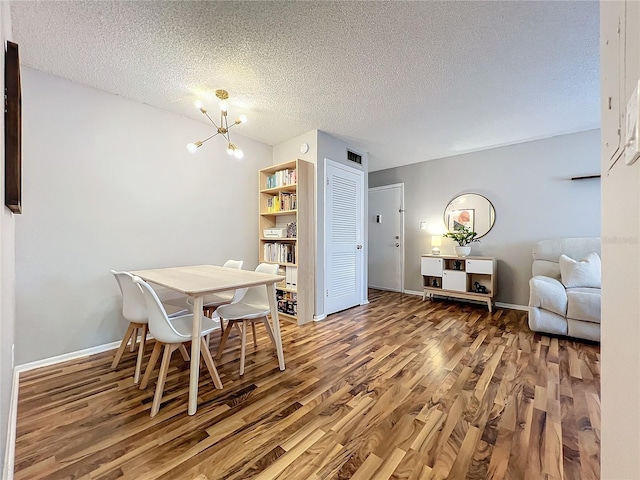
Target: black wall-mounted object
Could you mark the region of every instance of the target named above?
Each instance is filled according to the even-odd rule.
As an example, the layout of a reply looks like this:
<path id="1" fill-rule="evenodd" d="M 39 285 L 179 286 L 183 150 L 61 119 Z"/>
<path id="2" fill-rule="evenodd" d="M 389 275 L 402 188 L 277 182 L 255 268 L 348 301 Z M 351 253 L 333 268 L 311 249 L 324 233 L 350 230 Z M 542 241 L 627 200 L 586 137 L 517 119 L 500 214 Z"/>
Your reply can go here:
<path id="1" fill-rule="evenodd" d="M 21 197 L 22 183 L 22 153 L 21 148 L 22 144 L 21 101 L 21 91 L 20 68 L 18 45 L 7 40 L 5 56 L 5 133 L 4 141 L 5 153 L 5 204 L 13 213 L 18 214 L 22 213 Z"/>
<path id="2" fill-rule="evenodd" d="M 587 175 L 585 176 L 580 176 L 572 177 L 571 180 L 579 180 L 596 179 L 600 179 L 601 177 L 601 175 Z"/>

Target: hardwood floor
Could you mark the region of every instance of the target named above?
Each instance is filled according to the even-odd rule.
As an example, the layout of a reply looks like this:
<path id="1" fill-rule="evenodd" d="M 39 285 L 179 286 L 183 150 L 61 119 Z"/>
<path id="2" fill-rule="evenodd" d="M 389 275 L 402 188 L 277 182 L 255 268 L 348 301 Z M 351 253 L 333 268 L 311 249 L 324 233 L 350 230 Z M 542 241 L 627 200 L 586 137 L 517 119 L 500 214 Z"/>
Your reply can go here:
<path id="1" fill-rule="evenodd" d="M 370 304 L 330 316 L 327 320 L 300 327 L 283 322 L 283 339 L 287 369 L 280 373 L 277 359 L 263 328 L 258 327 L 258 350 L 248 347 L 246 373 L 241 379 L 238 374 L 240 340 L 232 335 L 218 367 L 225 389 L 216 391 L 202 366 L 198 414 L 187 416 L 188 364 L 177 354 L 172 361 L 159 414 L 153 420 L 149 416 L 156 378 L 144 392 L 132 384 L 136 355 L 127 351 L 117 371 L 109 370 L 115 351 L 28 372 L 20 378 L 15 469 L 15 479 L 258 479 L 517 479 L 599 479 L 600 431 L 600 355 L 598 345 L 532 334 L 526 325 L 526 312 L 498 309 L 488 314 L 486 307 L 443 300 L 422 302 L 420 297 L 371 290 Z M 210 346 L 215 353 L 218 335 Z M 147 347 L 145 367 L 152 349 Z"/>

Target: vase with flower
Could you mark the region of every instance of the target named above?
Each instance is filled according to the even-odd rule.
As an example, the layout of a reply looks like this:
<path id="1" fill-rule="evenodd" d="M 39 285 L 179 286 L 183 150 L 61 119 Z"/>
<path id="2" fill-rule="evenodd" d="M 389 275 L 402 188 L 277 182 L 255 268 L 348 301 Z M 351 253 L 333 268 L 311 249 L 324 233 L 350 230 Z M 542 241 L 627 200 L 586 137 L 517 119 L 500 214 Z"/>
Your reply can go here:
<path id="1" fill-rule="evenodd" d="M 455 247 L 456 254 L 461 257 L 465 257 L 470 254 L 471 250 L 470 244 L 474 242 L 479 242 L 479 238 L 476 238 L 478 234 L 470 229 L 469 227 L 461 226 L 453 231 L 448 232 L 443 235 L 444 237 L 453 239 L 459 245 Z"/>

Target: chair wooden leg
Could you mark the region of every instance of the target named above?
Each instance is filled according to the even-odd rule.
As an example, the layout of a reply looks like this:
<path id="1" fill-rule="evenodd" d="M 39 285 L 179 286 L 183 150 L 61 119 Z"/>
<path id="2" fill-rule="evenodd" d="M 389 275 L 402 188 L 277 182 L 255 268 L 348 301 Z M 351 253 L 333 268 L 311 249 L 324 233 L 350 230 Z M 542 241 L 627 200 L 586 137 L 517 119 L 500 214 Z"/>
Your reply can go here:
<path id="1" fill-rule="evenodd" d="M 215 359 L 220 359 L 224 350 L 226 343 L 231 332 L 231 325 L 234 323 L 230 321 L 225 330 L 223 335 L 216 355 Z"/>
<path id="2" fill-rule="evenodd" d="M 252 321 L 251 324 L 253 339 L 254 347 L 257 348 L 257 339 L 255 327 L 255 322 Z"/>
<path id="3" fill-rule="evenodd" d="M 205 339 L 205 343 L 207 347 L 207 349 L 209 349 L 210 343 L 210 334 L 208 334 L 204 337 Z"/>
<path id="4" fill-rule="evenodd" d="M 144 390 L 147 386 L 152 372 L 157 362 L 162 346 L 160 342 L 156 341 L 146 370 L 139 388 Z"/>
<path id="5" fill-rule="evenodd" d="M 122 356 L 127 345 L 129 340 L 133 334 L 135 330 L 134 324 L 130 323 L 125 333 L 121 344 L 116 353 L 116 355 L 111 366 L 111 369 L 115 369 L 117 366 Z"/>
<path id="6" fill-rule="evenodd" d="M 135 371 L 134 378 L 134 384 L 139 383 L 140 379 L 142 361 L 146 344 L 146 338 L 148 325 L 144 323 L 140 330 L 141 332 L 141 337 L 139 345 L 138 354 Z"/>
<path id="7" fill-rule="evenodd" d="M 222 318 L 219 319 L 220 325 L 220 330 L 221 340 L 224 334 L 225 330 L 224 322 Z"/>
<path id="8" fill-rule="evenodd" d="M 153 417 L 159 412 L 160 405 L 170 361 L 171 355 L 174 349 L 178 348 L 178 345 L 170 344 L 165 344 L 165 346 L 156 388 L 150 416 Z"/>
<path id="9" fill-rule="evenodd" d="M 138 330 L 138 326 L 135 326 L 131 340 L 130 347 L 130 352 L 134 352 L 137 342 Z"/>
<path id="10" fill-rule="evenodd" d="M 246 333 L 248 325 L 246 320 L 243 320 L 241 330 L 241 345 L 240 368 L 240 375 L 244 375 L 245 365 L 246 343 Z"/>
<path id="11" fill-rule="evenodd" d="M 271 326 L 267 317 L 263 317 L 262 321 L 266 329 L 268 335 L 272 343 L 276 349 L 277 351 L 277 346 L 273 332 Z"/>
<path id="12" fill-rule="evenodd" d="M 178 348 L 184 361 L 187 362 L 191 361 L 190 360 L 190 357 L 188 352 L 185 347 L 184 344 L 180 344 L 180 345 Z"/>
<path id="13" fill-rule="evenodd" d="M 203 356 L 204 361 L 211 376 L 214 384 L 217 389 L 222 389 L 223 387 L 222 383 L 210 352 L 206 344 L 204 339 L 202 339 L 201 352 Z"/>

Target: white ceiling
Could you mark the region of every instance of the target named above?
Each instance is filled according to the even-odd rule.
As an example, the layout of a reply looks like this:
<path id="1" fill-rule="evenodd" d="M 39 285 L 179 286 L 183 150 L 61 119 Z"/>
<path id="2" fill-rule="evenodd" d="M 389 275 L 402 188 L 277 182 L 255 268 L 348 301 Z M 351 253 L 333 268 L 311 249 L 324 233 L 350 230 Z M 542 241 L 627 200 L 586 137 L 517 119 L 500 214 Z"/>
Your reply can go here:
<path id="1" fill-rule="evenodd" d="M 192 104 L 200 96 L 214 112 L 213 91 L 225 87 L 230 93 L 230 116 L 247 113 L 250 123 L 236 127 L 236 133 L 273 145 L 318 128 L 370 153 L 370 171 L 524 141 L 599 127 L 599 2 L 537 1 L 513 1 L 499 2 L 88 2 L 12 1 L 13 38 L 19 43 L 22 64 L 206 122 Z"/>

